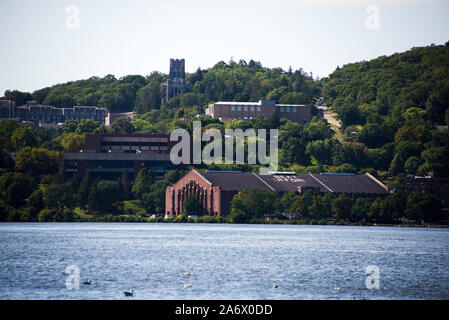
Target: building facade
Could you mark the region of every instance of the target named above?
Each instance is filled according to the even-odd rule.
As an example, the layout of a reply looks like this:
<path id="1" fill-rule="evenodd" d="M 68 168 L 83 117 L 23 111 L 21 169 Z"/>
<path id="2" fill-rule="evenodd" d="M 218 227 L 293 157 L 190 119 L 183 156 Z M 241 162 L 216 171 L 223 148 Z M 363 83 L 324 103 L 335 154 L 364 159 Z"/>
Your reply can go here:
<path id="1" fill-rule="evenodd" d="M 85 134 L 85 145 L 83 149 L 75 153 L 64 153 L 64 159 L 65 181 L 69 182 L 75 179 L 81 180 L 85 173 L 88 171 L 93 179 L 115 180 L 119 178 L 125 169 L 134 179 L 142 168 L 147 168 L 152 170 L 156 174 L 156 178 L 163 178 L 164 174 L 173 169 L 173 165 L 170 160 L 170 150 L 175 142 L 169 142 L 169 135 L 165 134 Z"/>
<path id="2" fill-rule="evenodd" d="M 202 206 L 202 215 L 221 216 L 229 214 L 231 210 L 231 202 L 234 196 L 240 191 L 255 188 L 267 191 L 275 191 L 281 193 L 292 191 L 301 194 L 308 190 L 312 190 L 320 194 L 333 193 L 337 195 L 344 193 L 354 197 L 383 197 L 390 194 L 387 187 L 370 174 L 361 175 L 349 174 L 292 174 L 276 173 L 269 175 L 261 175 L 250 172 L 226 171 L 209 171 L 201 172 L 192 170 L 173 185 L 166 188 L 165 211 L 165 216 L 177 216 L 182 213 L 183 203 L 189 195 L 194 194 Z"/>
<path id="3" fill-rule="evenodd" d="M 185 59 L 170 59 L 170 68 L 169 77 L 166 83 L 161 85 L 161 99 L 162 104 L 166 104 L 169 100 L 177 95 L 193 91 L 192 90 L 192 85 L 186 84 L 185 79 Z"/>
<path id="4" fill-rule="evenodd" d="M 4 100 L 0 100 L 0 114 L 1 118 L 12 118 L 21 121 L 27 121 L 40 124 L 61 123 L 67 120 L 79 120 L 90 119 L 99 122 L 100 125 L 104 125 L 108 114 L 108 109 L 89 106 L 75 106 L 72 108 L 57 108 L 50 106 L 41 105 L 34 101 L 30 101 L 23 105 L 17 107 L 13 101 Z"/>
<path id="5" fill-rule="evenodd" d="M 262 115 L 267 118 L 271 117 L 275 112 L 279 118 L 285 118 L 292 121 L 300 123 L 308 123 L 311 119 L 311 106 L 301 105 L 276 104 L 275 101 L 269 100 L 260 100 L 257 102 L 217 102 L 208 106 L 205 113 L 210 116 L 220 119 L 223 122 L 227 122 L 234 119 L 241 120 L 249 120 L 258 116 L 258 115 Z"/>
<path id="6" fill-rule="evenodd" d="M 433 195 L 437 197 L 441 201 L 442 209 L 447 219 L 449 219 L 449 178 L 443 177 L 436 177 L 430 176 L 420 177 L 409 176 L 404 179 L 401 190 L 405 196 L 409 196 L 412 192 L 416 191 L 425 192 Z"/>

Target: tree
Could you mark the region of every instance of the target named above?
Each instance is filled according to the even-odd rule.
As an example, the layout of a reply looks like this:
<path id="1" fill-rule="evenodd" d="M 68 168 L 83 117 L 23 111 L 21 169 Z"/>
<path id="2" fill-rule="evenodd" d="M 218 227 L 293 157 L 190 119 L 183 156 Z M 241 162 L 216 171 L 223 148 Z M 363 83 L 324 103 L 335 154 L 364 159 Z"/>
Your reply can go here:
<path id="1" fill-rule="evenodd" d="M 65 208 L 63 207 L 73 208 L 74 202 L 73 195 L 69 188 L 66 184 L 53 184 L 55 185 L 50 185 L 44 188 L 43 199 L 44 203 L 47 208 L 54 209 Z"/>
<path id="2" fill-rule="evenodd" d="M 63 146 L 65 152 L 78 152 L 82 149 L 84 148 L 85 142 L 85 138 L 84 134 L 68 133 L 63 137 L 61 141 L 61 145 Z"/>
<path id="3" fill-rule="evenodd" d="M 29 127 L 25 126 L 20 126 L 14 130 L 11 137 L 11 141 L 17 151 L 27 146 L 29 147 L 33 147 L 37 146 L 37 141 L 36 137 L 33 132 Z"/>
<path id="4" fill-rule="evenodd" d="M 59 153 L 54 151 L 50 151 L 42 148 L 38 148 L 24 147 L 17 154 L 15 160 L 15 168 L 17 171 L 29 173 L 31 175 L 37 176 L 45 174 L 53 174 L 57 172 L 59 167 Z"/>
<path id="5" fill-rule="evenodd" d="M 192 194 L 187 196 L 183 203 L 183 206 L 182 213 L 187 216 L 196 215 L 201 214 L 202 210 L 202 207 L 198 200 L 196 196 Z"/>
<path id="6" fill-rule="evenodd" d="M 309 213 L 310 217 L 318 219 L 325 217 L 324 212 L 324 205 L 322 196 L 318 195 L 315 195 L 312 200 L 312 204 L 309 207 Z"/>
<path id="7" fill-rule="evenodd" d="M 134 110 L 139 113 L 144 113 L 149 111 L 152 109 L 159 109 L 161 104 L 161 91 L 160 86 L 161 82 L 154 80 L 148 84 L 144 87 L 140 88 L 137 92 L 135 101 Z"/>
<path id="8" fill-rule="evenodd" d="M 92 183 L 91 175 L 88 171 L 83 177 L 77 191 L 77 196 L 79 203 L 80 207 L 84 209 L 86 208 L 89 202 L 89 193 Z"/>
<path id="9" fill-rule="evenodd" d="M 155 181 L 155 177 L 154 173 L 146 168 L 142 168 L 139 172 L 135 180 L 134 184 L 132 188 L 132 192 L 139 198 L 142 198 L 143 195 L 151 191 L 151 187 L 154 183 Z"/>
<path id="10" fill-rule="evenodd" d="M 123 169 L 122 172 L 119 182 L 123 200 L 127 200 L 130 198 L 131 190 L 131 182 L 129 176 L 129 174 L 126 169 Z"/>
<path id="11" fill-rule="evenodd" d="M 17 90 L 9 91 L 11 90 L 6 90 L 5 93 L 5 99 L 8 100 L 14 101 L 16 104 L 16 106 L 20 106 L 25 104 L 29 101 L 33 100 L 33 99 L 30 93 L 26 92 L 22 92 Z"/>
<path id="12" fill-rule="evenodd" d="M 112 123 L 111 128 L 111 132 L 114 133 L 133 133 L 135 130 L 134 124 L 125 118 L 118 118 Z"/>
<path id="13" fill-rule="evenodd" d="M 331 141 L 332 140 L 326 139 L 324 140 L 319 140 L 313 141 L 307 144 L 306 150 L 306 154 L 307 154 L 313 157 L 318 163 L 319 164 L 331 164 L 332 162 L 332 155 L 333 145 Z"/>
<path id="14" fill-rule="evenodd" d="M 269 215 L 274 213 L 278 208 L 278 197 L 277 193 L 273 191 L 271 192 L 254 188 L 250 188 L 235 195 L 231 203 L 231 222 L 246 222 L 253 218 L 263 218 L 265 214 Z"/>
<path id="15" fill-rule="evenodd" d="M 370 123 L 366 123 L 363 127 L 358 136 L 358 141 L 364 143 L 367 147 L 371 148 L 375 148 L 380 147 L 386 143 L 391 142 L 392 138 L 388 128 L 384 124 Z"/>
<path id="16" fill-rule="evenodd" d="M 350 218 L 353 201 L 347 194 L 340 194 L 337 198 L 333 200 L 332 205 L 332 210 L 334 218 L 339 219 L 346 219 Z"/>
<path id="17" fill-rule="evenodd" d="M 99 125 L 98 121 L 96 121 L 89 119 L 84 119 L 80 121 L 77 126 L 75 132 L 77 134 L 94 133 L 95 129 L 96 129 L 100 126 Z"/>
<path id="18" fill-rule="evenodd" d="M 35 182 L 31 177 L 19 172 L 7 172 L 0 176 L 0 198 L 4 200 L 7 204 L 16 207 L 24 205 L 26 200 L 30 195 L 37 187 Z"/>
<path id="19" fill-rule="evenodd" d="M 408 198 L 407 202 L 407 206 L 405 212 L 408 219 L 427 222 L 437 222 L 442 218 L 441 203 L 439 199 L 432 195 L 418 191 L 414 191 Z"/>
<path id="20" fill-rule="evenodd" d="M 119 213 L 121 209 L 121 194 L 120 189 L 117 184 L 112 181 L 100 180 L 97 184 L 93 184 L 89 197 L 89 207 L 92 203 L 92 208 L 90 207 L 91 211 L 96 209 L 102 213 L 115 214 Z"/>
<path id="21" fill-rule="evenodd" d="M 357 198 L 351 210 L 351 219 L 357 220 L 357 221 L 366 219 L 368 217 L 368 213 L 370 209 L 372 202 L 372 200 L 367 198 Z"/>

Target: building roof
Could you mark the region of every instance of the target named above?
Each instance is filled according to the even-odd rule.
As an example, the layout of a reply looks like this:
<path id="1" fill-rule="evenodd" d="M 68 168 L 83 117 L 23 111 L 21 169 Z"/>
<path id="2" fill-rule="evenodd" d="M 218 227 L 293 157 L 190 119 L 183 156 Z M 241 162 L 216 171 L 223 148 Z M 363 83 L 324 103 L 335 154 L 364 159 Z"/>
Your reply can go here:
<path id="1" fill-rule="evenodd" d="M 268 191 L 272 190 L 269 186 L 264 183 L 256 174 L 249 172 L 214 171 L 204 172 L 198 172 L 200 175 L 210 182 L 213 186 L 219 186 L 222 190 L 229 191 L 237 191 L 246 190 L 250 188 L 256 188 Z"/>
<path id="2" fill-rule="evenodd" d="M 332 193 L 375 194 L 389 194 L 388 188 L 372 176 L 368 174 L 363 175 L 347 174 L 290 174 L 286 175 L 282 174 L 262 175 L 246 172 L 219 171 L 197 172 L 213 185 L 221 187 L 222 190 L 231 191 L 238 191 L 253 188 L 270 191 L 271 190 L 282 192 L 297 191 L 299 187 L 304 188 L 313 188 L 323 193 L 334 192 Z"/>

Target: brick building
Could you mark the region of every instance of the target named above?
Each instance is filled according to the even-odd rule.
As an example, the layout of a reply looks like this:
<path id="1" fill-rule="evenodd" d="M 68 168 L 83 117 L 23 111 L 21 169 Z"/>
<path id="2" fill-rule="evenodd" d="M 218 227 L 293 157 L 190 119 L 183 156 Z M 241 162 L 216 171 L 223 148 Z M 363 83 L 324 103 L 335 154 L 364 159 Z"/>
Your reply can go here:
<path id="1" fill-rule="evenodd" d="M 65 180 L 68 182 L 74 179 L 82 179 L 83 175 L 87 172 L 95 179 L 115 180 L 120 177 L 124 169 L 134 178 L 143 167 L 150 169 L 155 173 L 157 178 L 162 178 L 165 173 L 173 169 L 173 165 L 170 160 L 170 150 L 175 142 L 169 142 L 169 135 L 165 134 L 142 134 L 85 134 L 85 147 L 77 153 L 64 153 Z"/>
<path id="2" fill-rule="evenodd" d="M 185 59 L 170 59 L 170 68 L 169 77 L 166 83 L 161 85 L 161 99 L 162 104 L 166 104 L 169 100 L 177 95 L 193 91 L 192 85 L 186 84 L 185 79 Z"/>
<path id="3" fill-rule="evenodd" d="M 300 123 L 308 123 L 311 119 L 311 106 L 301 105 L 276 104 L 275 101 L 269 100 L 260 100 L 257 102 L 218 102 L 209 105 L 205 112 L 208 115 L 219 119 L 223 122 L 227 122 L 234 119 L 241 120 L 249 120 L 260 115 L 262 115 L 267 118 L 271 117 L 275 112 L 279 118 L 285 118 L 292 121 Z"/>
<path id="4" fill-rule="evenodd" d="M 344 193 L 354 197 L 383 197 L 390 194 L 388 188 L 370 174 L 361 175 L 349 174 L 287 174 L 277 173 L 270 175 L 261 175 L 250 172 L 226 171 L 209 171 L 201 172 L 192 170 L 173 185 L 166 188 L 165 209 L 166 216 L 177 216 L 182 212 L 183 202 L 189 194 L 195 194 L 202 207 L 202 215 L 220 216 L 230 214 L 232 198 L 240 191 L 255 188 L 267 191 L 275 191 L 281 193 L 292 191 L 301 194 L 307 190 L 312 190 L 320 194 L 325 194 L 331 192 L 337 195 Z"/>

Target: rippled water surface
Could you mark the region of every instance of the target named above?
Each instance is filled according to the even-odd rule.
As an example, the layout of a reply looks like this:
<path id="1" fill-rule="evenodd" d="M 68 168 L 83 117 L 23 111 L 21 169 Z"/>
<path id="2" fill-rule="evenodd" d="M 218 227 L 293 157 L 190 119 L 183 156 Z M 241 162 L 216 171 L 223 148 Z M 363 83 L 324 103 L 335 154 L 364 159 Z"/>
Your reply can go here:
<path id="1" fill-rule="evenodd" d="M 449 229 L 374 227 L 265 225 L 172 224 L 68 223 L 1 223 L 0 231 L 0 299 L 449 299 Z M 66 289 L 66 267 L 76 265 L 80 271 L 80 289 Z M 366 285 L 366 266 L 377 266 L 380 272 L 379 289 L 367 290 Z M 134 297 L 124 297 L 123 290 L 134 289 Z M 92 280 L 90 285 L 82 284 L 87 279 Z"/>

